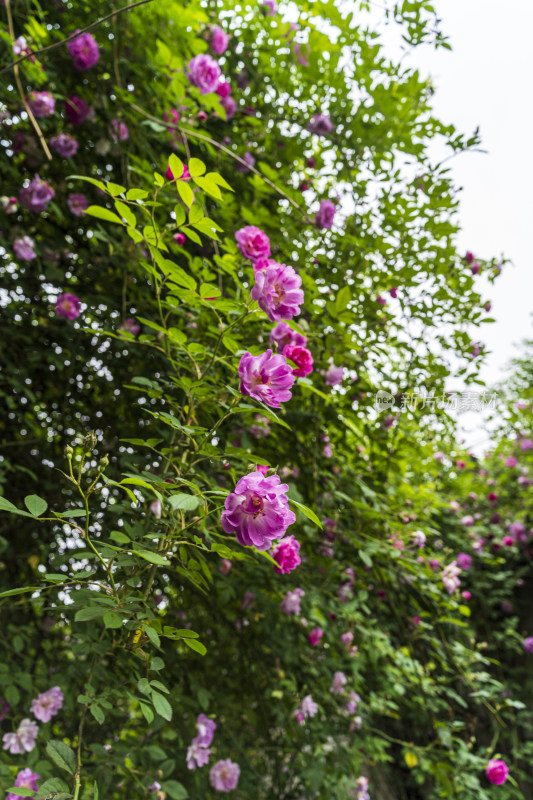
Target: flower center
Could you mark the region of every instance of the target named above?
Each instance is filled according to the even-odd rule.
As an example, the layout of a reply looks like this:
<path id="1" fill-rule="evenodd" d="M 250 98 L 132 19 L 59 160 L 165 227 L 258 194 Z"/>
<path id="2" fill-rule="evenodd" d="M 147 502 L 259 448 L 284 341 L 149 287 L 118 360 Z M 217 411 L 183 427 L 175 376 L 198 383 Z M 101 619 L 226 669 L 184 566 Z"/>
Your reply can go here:
<path id="1" fill-rule="evenodd" d="M 257 516 L 263 509 L 264 502 L 262 498 L 257 495 L 253 494 L 247 496 L 242 505 L 244 512 Z"/>

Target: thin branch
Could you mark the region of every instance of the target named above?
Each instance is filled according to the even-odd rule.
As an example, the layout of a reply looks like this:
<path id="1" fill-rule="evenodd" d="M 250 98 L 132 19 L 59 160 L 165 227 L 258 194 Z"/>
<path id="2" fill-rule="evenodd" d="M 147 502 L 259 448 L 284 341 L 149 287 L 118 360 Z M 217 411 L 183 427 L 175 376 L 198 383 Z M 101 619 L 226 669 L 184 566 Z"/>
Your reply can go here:
<path id="1" fill-rule="evenodd" d="M 65 38 L 59 41 L 38 50 L 30 52 L 0 70 L 0 75 L 12 69 L 16 69 L 19 64 L 30 58 L 41 55 L 43 53 L 65 44 L 77 38 L 81 35 L 93 29 L 112 18 L 122 13 L 143 5 L 155 1 L 153 0 L 137 0 L 139 1 L 116 10 Z M 9 0 L 6 0 L 6 6 L 9 7 Z"/>

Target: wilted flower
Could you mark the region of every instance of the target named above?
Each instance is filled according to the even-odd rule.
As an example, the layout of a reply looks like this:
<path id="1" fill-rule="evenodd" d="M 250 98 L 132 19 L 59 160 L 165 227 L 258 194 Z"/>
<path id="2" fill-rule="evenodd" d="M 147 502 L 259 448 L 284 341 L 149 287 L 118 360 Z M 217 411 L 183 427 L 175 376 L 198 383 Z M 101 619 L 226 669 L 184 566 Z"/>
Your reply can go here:
<path id="1" fill-rule="evenodd" d="M 274 408 L 279 407 L 280 403 L 290 400 L 292 395 L 290 390 L 295 380 L 292 369 L 287 363 L 285 357 L 279 354 L 273 355 L 271 349 L 258 356 L 253 356 L 247 352 L 242 356 L 239 364 L 240 388 L 243 395 L 252 397 Z"/>
<path id="2" fill-rule="evenodd" d="M 161 518 L 162 512 L 162 505 L 161 500 L 157 499 L 153 501 L 152 502 L 149 507 L 152 514 L 157 518 Z"/>
<path id="3" fill-rule="evenodd" d="M 272 540 L 281 538 L 289 526 L 295 522 L 296 517 L 289 508 L 287 496 L 288 488 L 287 484 L 281 484 L 278 474 L 266 478 L 261 472 L 257 471 L 245 476 L 238 481 L 234 492 L 229 494 L 225 502 L 225 509 L 222 513 L 221 523 L 225 533 L 235 533 L 238 542 L 245 546 L 255 546 L 259 551 L 271 548 Z"/>
<path id="4" fill-rule="evenodd" d="M 39 694 L 37 698 L 32 701 L 31 707 L 31 711 L 36 718 L 42 722 L 49 722 L 52 717 L 56 715 L 63 705 L 63 694 L 59 686 L 55 686 L 43 693 Z"/>
<path id="5" fill-rule="evenodd" d="M 225 759 L 217 762 L 212 768 L 210 772 L 210 781 L 212 786 L 218 791 L 225 792 L 229 792 L 236 788 L 239 780 L 240 772 L 240 766 L 229 759 Z"/>

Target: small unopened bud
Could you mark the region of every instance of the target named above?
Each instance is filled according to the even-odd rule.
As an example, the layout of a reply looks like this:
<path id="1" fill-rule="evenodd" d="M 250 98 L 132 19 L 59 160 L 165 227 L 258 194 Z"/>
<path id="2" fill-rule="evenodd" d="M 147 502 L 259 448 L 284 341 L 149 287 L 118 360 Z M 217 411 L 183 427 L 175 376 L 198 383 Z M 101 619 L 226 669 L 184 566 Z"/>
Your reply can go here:
<path id="1" fill-rule="evenodd" d="M 83 446 L 86 451 L 92 451 L 96 446 L 97 442 L 97 438 L 94 432 L 92 432 L 84 437 L 82 442 Z"/>
<path id="2" fill-rule="evenodd" d="M 106 454 L 100 459 L 99 466 L 101 470 L 104 470 L 109 464 L 109 458 L 108 454 Z"/>
<path id="3" fill-rule="evenodd" d="M 73 456 L 74 452 L 73 448 L 69 445 L 68 444 L 65 448 L 65 454 L 67 458 L 67 459 L 71 460 Z"/>

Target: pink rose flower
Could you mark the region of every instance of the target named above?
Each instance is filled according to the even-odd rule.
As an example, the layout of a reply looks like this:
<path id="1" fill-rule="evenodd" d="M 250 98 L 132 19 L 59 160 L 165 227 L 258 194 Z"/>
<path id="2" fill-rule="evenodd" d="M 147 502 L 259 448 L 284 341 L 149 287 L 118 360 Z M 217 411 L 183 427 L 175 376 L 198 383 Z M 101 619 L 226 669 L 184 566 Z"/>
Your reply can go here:
<path id="1" fill-rule="evenodd" d="M 64 106 L 65 114 L 70 122 L 75 125 L 81 125 L 86 120 L 89 115 L 91 110 L 86 101 L 79 97 L 75 96 L 69 96 L 65 101 Z"/>
<path id="2" fill-rule="evenodd" d="M 274 408 L 279 407 L 281 402 L 285 402 L 291 399 L 291 389 L 295 379 L 291 368 L 287 363 L 285 357 L 279 354 L 273 355 L 271 349 L 258 356 L 253 356 L 247 352 L 241 358 L 239 365 L 240 389 L 243 395 L 252 397 Z"/>
<path id="3" fill-rule="evenodd" d="M 348 713 L 352 715 L 356 713 L 358 705 L 361 699 L 361 697 L 357 693 L 352 690 L 348 691 L 348 699 L 345 708 Z"/>
<path id="4" fill-rule="evenodd" d="M 315 223 L 319 228 L 328 229 L 332 228 L 334 216 L 336 212 L 336 206 L 331 200 L 327 199 L 321 201 L 319 209 L 315 216 Z"/>
<path id="5" fill-rule="evenodd" d="M 129 136 L 129 131 L 127 125 L 122 121 L 118 119 L 113 119 L 111 122 L 111 139 L 116 143 L 119 141 L 124 141 L 128 140 Z"/>
<path id="6" fill-rule="evenodd" d="M 323 636 L 323 632 L 321 628 L 318 627 L 311 630 L 308 637 L 311 645 L 314 646 L 318 645 L 320 641 Z"/>
<path id="7" fill-rule="evenodd" d="M 313 358 L 309 350 L 304 347 L 293 345 L 289 345 L 284 348 L 283 353 L 284 356 L 297 365 L 293 369 L 293 374 L 297 376 L 302 377 L 313 372 Z"/>
<path id="8" fill-rule="evenodd" d="M 83 33 L 68 43 L 69 52 L 72 58 L 75 69 L 82 71 L 89 69 L 99 61 L 99 47 L 93 36 L 89 33 Z"/>
<path id="9" fill-rule="evenodd" d="M 36 718 L 42 722 L 49 722 L 52 717 L 56 715 L 63 705 L 63 694 L 59 686 L 55 686 L 43 693 L 39 694 L 37 698 L 32 701 L 31 707 L 31 711 Z"/>
<path id="10" fill-rule="evenodd" d="M 189 64 L 189 72 L 187 76 L 189 80 L 195 87 L 199 88 L 201 93 L 204 94 L 215 92 L 218 85 L 221 73 L 220 67 L 212 57 L 206 54 L 199 54 L 192 59 Z"/>
<path id="11" fill-rule="evenodd" d="M 517 458 L 513 456 L 508 456 L 505 462 L 505 466 L 508 467 L 513 468 L 517 466 L 518 462 Z"/>
<path id="12" fill-rule="evenodd" d="M 13 245 L 13 250 L 18 258 L 21 260 L 28 261 L 32 260 L 37 257 L 34 249 L 35 245 L 35 241 L 29 236 L 23 236 L 14 240 Z"/>
<path id="13" fill-rule="evenodd" d="M 457 557 L 457 564 L 460 569 L 468 571 L 471 567 L 472 557 L 468 554 L 460 552 Z"/>
<path id="14" fill-rule="evenodd" d="M 84 212 L 89 206 L 89 202 L 84 194 L 77 193 L 73 193 L 68 196 L 67 201 L 68 207 L 72 214 L 76 216 L 83 216 Z"/>
<path id="15" fill-rule="evenodd" d="M 524 639 L 522 643 L 523 648 L 525 652 L 529 654 L 533 654 L 533 636 Z"/>
<path id="16" fill-rule="evenodd" d="M 254 226 L 246 226 L 235 233 L 235 238 L 239 249 L 244 257 L 253 261 L 269 258 L 271 251 L 270 242 L 268 236 L 260 229 Z"/>
<path id="17" fill-rule="evenodd" d="M 344 368 L 337 366 L 331 361 L 328 369 L 325 375 L 325 379 L 326 385 L 333 386 L 340 384 L 342 382 L 344 373 Z"/>
<path id="18" fill-rule="evenodd" d="M 219 571 L 223 574 L 228 574 L 232 567 L 232 563 L 231 560 L 224 558 L 221 563 L 219 567 Z"/>
<path id="19" fill-rule="evenodd" d="M 20 788 L 26 788 L 37 792 L 38 788 L 36 781 L 40 779 L 41 776 L 34 772 L 29 768 L 24 769 L 19 771 L 15 780 L 14 786 Z M 20 800 L 20 796 L 10 792 L 6 796 L 5 800 Z"/>
<path id="20" fill-rule="evenodd" d="M 38 724 L 31 720 L 26 718 L 21 721 L 16 732 L 3 734 L 3 749 L 8 751 L 12 754 L 22 754 L 26 752 L 30 752 L 35 746 L 36 739 L 38 734 Z"/>
<path id="21" fill-rule="evenodd" d="M 194 740 L 189 746 L 187 750 L 186 759 L 187 769 L 192 770 L 204 766 L 209 762 L 210 754 L 210 749 L 207 747 L 203 747 Z"/>
<path id="22" fill-rule="evenodd" d="M 70 320 L 73 320 L 80 316 L 81 310 L 81 300 L 76 296 L 70 293 L 64 293 L 58 297 L 55 307 L 56 314 Z"/>
<path id="23" fill-rule="evenodd" d="M 307 340 L 305 336 L 292 329 L 286 322 L 281 321 L 270 331 L 270 341 L 271 345 L 277 344 L 277 351 L 283 353 L 284 348 L 290 345 L 293 346 L 305 347 L 307 343 Z"/>
<path id="24" fill-rule="evenodd" d="M 28 104 L 33 114 L 37 118 L 41 118 L 53 114 L 55 109 L 55 100 L 50 93 L 46 91 L 42 92 L 32 91 L 28 98 Z"/>
<path id="25" fill-rule="evenodd" d="M 124 331 L 131 333 L 135 337 L 139 334 L 141 329 L 141 325 L 133 318 L 126 318 L 119 328 L 119 332 Z"/>
<path id="26" fill-rule="evenodd" d="M 79 146 L 77 140 L 68 134 L 64 133 L 60 133 L 49 140 L 51 145 L 62 158 L 71 158 L 77 151 Z"/>
<path id="27" fill-rule="evenodd" d="M 150 511 L 157 519 L 161 518 L 162 514 L 162 505 L 161 500 L 157 499 L 151 502 L 149 507 Z"/>
<path id="28" fill-rule="evenodd" d="M 302 725 L 305 719 L 314 717 L 318 711 L 318 706 L 313 700 L 311 695 L 306 695 L 303 699 L 300 707 L 293 712 L 293 716 L 297 719 L 298 723 Z"/>
<path id="29" fill-rule="evenodd" d="M 231 87 L 229 83 L 225 81 L 220 81 L 217 87 L 216 92 L 222 99 L 227 98 L 231 93 Z"/>
<path id="30" fill-rule="evenodd" d="M 526 451 L 533 449 L 533 439 L 529 438 L 528 438 L 521 440 L 520 446 L 521 450 Z"/>
<path id="31" fill-rule="evenodd" d="M 222 98 L 221 104 L 224 109 L 226 113 L 226 119 L 229 120 L 233 117 L 237 108 L 237 104 L 233 97 L 229 96 Z"/>
<path id="32" fill-rule="evenodd" d="M 177 178 L 182 181 L 189 182 L 191 179 L 187 164 L 183 164 L 183 169 L 182 173 Z M 169 180 L 175 182 L 176 179 L 170 167 L 168 165 L 165 173 L 165 177 Z"/>
<path id="33" fill-rule="evenodd" d="M 210 43 L 210 48 L 215 55 L 221 55 L 227 48 L 229 41 L 229 36 L 223 29 L 218 26 L 214 26 L 212 29 Z"/>
<path id="34" fill-rule="evenodd" d="M 236 788 L 239 780 L 240 772 L 240 766 L 229 759 L 225 759 L 217 762 L 212 768 L 210 772 L 210 780 L 211 784 L 217 791 L 224 792 L 230 792 Z"/>
<path id="35" fill-rule="evenodd" d="M 279 541 L 272 552 L 272 556 L 279 565 L 279 567 L 275 567 L 275 572 L 279 574 L 287 574 L 294 570 L 301 562 L 299 551 L 300 549 L 300 543 L 295 539 L 294 535 L 290 535 Z"/>
<path id="36" fill-rule="evenodd" d="M 222 529 L 227 533 L 235 533 L 238 542 L 244 546 L 254 546 L 259 550 L 266 550 L 270 548 L 273 540 L 283 537 L 288 527 L 295 522 L 296 516 L 289 508 L 287 496 L 288 488 L 287 484 L 281 484 L 278 474 L 266 477 L 258 470 L 245 476 L 238 481 L 234 491 L 227 496 L 221 518 Z"/>
<path id="37" fill-rule="evenodd" d="M 246 173 L 250 171 L 250 168 L 254 167 L 255 163 L 255 159 L 253 155 L 248 151 L 246 151 L 243 156 L 244 165 L 242 162 L 237 162 L 236 166 L 236 170 L 241 173 Z"/>
<path id="38" fill-rule="evenodd" d="M 330 689 L 330 692 L 334 694 L 343 694 L 344 687 L 347 683 L 347 678 L 345 674 L 341 671 L 335 671 Z"/>
<path id="39" fill-rule="evenodd" d="M 501 785 L 507 781 L 509 769 L 505 762 L 503 760 L 491 759 L 488 763 L 486 770 L 487 779 L 494 785 Z"/>
<path id="40" fill-rule="evenodd" d="M 299 616 L 301 612 L 301 598 L 305 595 L 305 591 L 300 588 L 297 588 L 293 590 L 289 590 L 283 599 L 280 605 L 281 610 L 287 615 L 291 615 L 293 614 Z"/>
<path id="41" fill-rule="evenodd" d="M 36 213 L 39 213 L 46 210 L 49 202 L 54 198 L 55 192 L 50 185 L 36 174 L 27 187 L 19 190 L 19 197 L 22 204 L 27 209 Z"/>
<path id="42" fill-rule="evenodd" d="M 276 14 L 277 8 L 277 3 L 273 0 L 263 0 L 263 8 L 264 6 L 266 16 L 272 16 Z"/>
<path id="43" fill-rule="evenodd" d="M 302 282 L 300 277 L 292 267 L 272 261 L 264 271 L 255 272 L 256 284 L 251 291 L 251 297 L 258 302 L 259 306 L 267 315 L 270 320 L 275 322 L 292 318 L 298 315 L 304 300 L 304 294 L 300 287 Z"/>
<path id="44" fill-rule="evenodd" d="M 444 568 L 442 575 L 442 581 L 449 594 L 453 594 L 461 584 L 459 577 L 461 570 L 458 566 L 455 560 Z"/>

